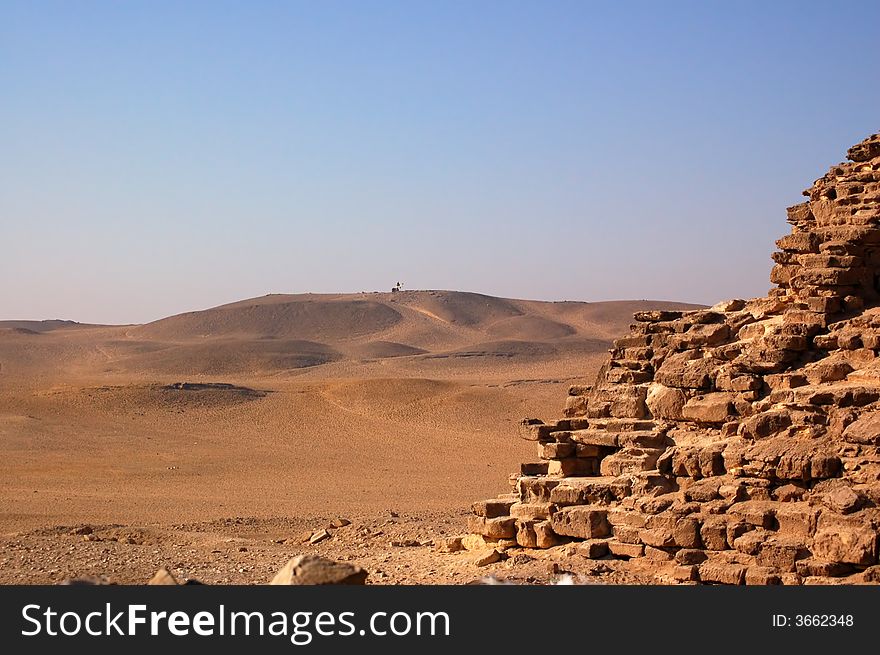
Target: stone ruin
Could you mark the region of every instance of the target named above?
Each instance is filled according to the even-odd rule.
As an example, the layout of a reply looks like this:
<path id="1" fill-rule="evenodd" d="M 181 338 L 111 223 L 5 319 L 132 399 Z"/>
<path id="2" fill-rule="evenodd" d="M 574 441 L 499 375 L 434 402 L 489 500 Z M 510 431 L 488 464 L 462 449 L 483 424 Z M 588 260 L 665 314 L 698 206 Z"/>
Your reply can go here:
<path id="1" fill-rule="evenodd" d="M 847 162 L 835 166 L 803 193 L 810 199 L 787 210 L 792 232 L 778 240 L 771 277 L 774 287 L 765 298 L 725 301 L 707 310 L 638 312 L 629 334 L 616 341 L 593 386 L 571 386 L 561 419 L 550 424 L 532 418 L 522 422 L 520 437 L 536 442 L 538 461 L 521 464 L 521 473 L 510 476 L 514 492 L 474 504 L 467 530 L 500 547 L 547 548 L 569 542 L 567 550 L 587 558 L 637 559 L 653 568 L 657 582 L 733 584 L 815 584 L 879 582 L 878 537 L 880 526 L 880 133 L 849 149 Z"/>

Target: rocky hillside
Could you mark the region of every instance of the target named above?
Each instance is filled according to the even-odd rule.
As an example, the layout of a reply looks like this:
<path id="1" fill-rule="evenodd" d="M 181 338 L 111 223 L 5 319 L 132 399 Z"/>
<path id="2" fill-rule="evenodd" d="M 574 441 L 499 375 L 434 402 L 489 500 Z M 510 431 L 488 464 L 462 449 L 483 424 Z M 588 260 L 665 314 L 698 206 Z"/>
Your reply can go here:
<path id="1" fill-rule="evenodd" d="M 653 570 L 656 581 L 737 584 L 821 584 L 880 582 L 877 539 L 880 532 L 880 156 L 880 135 L 874 135 L 847 151 L 849 161 L 835 166 L 804 192 L 808 200 L 787 210 L 792 232 L 779 240 L 771 280 L 776 285 L 765 298 L 723 302 L 705 311 L 639 311 L 628 334 L 616 340 L 610 358 L 591 387 L 572 387 L 560 421 L 525 420 L 520 436 L 535 441 L 538 458 L 511 478 L 514 492 L 476 504 L 468 529 L 501 558 L 512 548 L 547 549 L 563 543 L 580 557 L 625 559 Z"/>

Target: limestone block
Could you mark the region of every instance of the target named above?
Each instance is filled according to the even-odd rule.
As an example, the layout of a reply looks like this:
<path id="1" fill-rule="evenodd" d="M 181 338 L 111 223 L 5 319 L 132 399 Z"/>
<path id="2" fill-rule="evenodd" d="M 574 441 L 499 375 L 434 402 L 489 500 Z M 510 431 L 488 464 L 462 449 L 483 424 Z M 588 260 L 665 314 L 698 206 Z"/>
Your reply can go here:
<path id="1" fill-rule="evenodd" d="M 646 404 L 652 416 L 656 418 L 670 420 L 683 420 L 684 416 L 682 412 L 682 409 L 687 401 L 687 397 L 681 389 L 668 387 L 658 383 L 652 383 L 648 388 L 646 399 Z"/>
<path id="2" fill-rule="evenodd" d="M 607 511 L 599 507 L 591 506 L 573 506 L 560 509 L 551 516 L 551 526 L 554 532 L 560 535 L 574 537 L 582 539 L 592 539 L 605 537 L 610 534 L 610 527 L 607 520 Z"/>
<path id="3" fill-rule="evenodd" d="M 682 409 L 682 413 L 685 419 L 700 424 L 721 424 L 731 419 L 736 413 L 734 406 L 737 394 L 729 392 L 720 392 L 695 397 L 688 400 Z"/>
<path id="4" fill-rule="evenodd" d="M 877 562 L 877 554 L 878 536 L 877 531 L 867 527 L 858 527 L 841 525 L 836 527 L 827 527 L 818 531 L 814 537 L 811 549 L 814 556 L 820 559 L 864 566 L 868 566 Z"/>

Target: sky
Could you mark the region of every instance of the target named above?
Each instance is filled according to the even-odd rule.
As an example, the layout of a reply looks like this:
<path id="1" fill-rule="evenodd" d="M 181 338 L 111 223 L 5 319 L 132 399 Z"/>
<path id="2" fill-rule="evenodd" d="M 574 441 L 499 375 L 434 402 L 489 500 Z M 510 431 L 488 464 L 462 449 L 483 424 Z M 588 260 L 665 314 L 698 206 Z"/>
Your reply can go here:
<path id="1" fill-rule="evenodd" d="M 880 3 L 851 1 L 626 2 L 411 1 L 0 2 L 0 319 L 70 319 L 83 322 L 135 323 L 269 293 L 386 291 L 399 280 L 409 289 L 454 289 L 517 298 L 556 300 L 664 299 L 707 303 L 766 294 L 774 240 L 789 231 L 784 211 L 853 144 L 880 129 Z"/>

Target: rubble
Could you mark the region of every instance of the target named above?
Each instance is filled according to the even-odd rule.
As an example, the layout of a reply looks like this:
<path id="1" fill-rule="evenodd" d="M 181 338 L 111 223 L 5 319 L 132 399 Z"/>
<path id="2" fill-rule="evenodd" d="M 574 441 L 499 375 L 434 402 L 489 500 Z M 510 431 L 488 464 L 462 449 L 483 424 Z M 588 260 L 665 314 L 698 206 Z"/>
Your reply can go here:
<path id="1" fill-rule="evenodd" d="M 764 298 L 724 301 L 707 310 L 638 312 L 629 334 L 617 340 L 593 385 L 571 387 L 559 421 L 525 419 L 518 436 L 536 443 L 537 461 L 526 463 L 512 479 L 513 492 L 474 504 L 468 531 L 480 535 L 484 549 L 515 539 L 516 548 L 541 549 L 572 541 L 579 543 L 572 556 L 637 560 L 656 568 L 658 582 L 722 584 L 812 584 L 877 582 L 880 525 L 880 140 L 877 134 L 848 150 L 849 162 L 835 166 L 803 193 L 809 200 L 787 209 L 792 232 L 778 240 L 770 280 L 775 285 Z"/>

